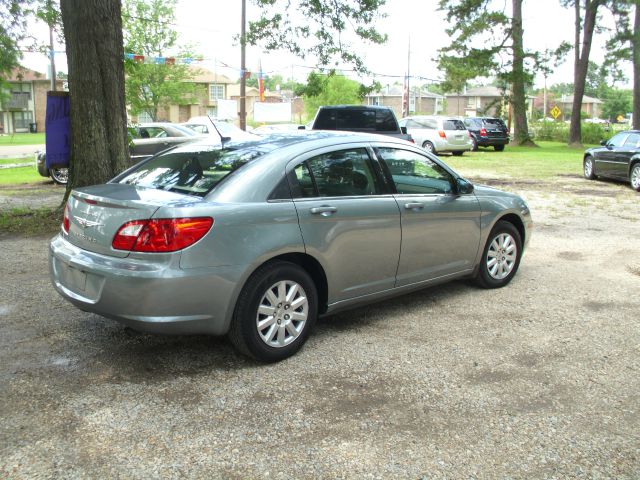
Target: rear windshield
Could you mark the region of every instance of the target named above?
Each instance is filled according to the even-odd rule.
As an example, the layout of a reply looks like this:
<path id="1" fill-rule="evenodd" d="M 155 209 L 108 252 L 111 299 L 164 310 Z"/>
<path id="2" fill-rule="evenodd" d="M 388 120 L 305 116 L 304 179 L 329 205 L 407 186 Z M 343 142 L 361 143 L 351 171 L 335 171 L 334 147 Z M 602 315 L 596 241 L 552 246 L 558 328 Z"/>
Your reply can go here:
<path id="1" fill-rule="evenodd" d="M 444 120 L 443 123 L 443 130 L 466 130 L 466 128 L 464 124 L 461 120 L 451 119 L 453 120 Z"/>
<path id="2" fill-rule="evenodd" d="M 261 148 L 253 146 L 235 149 L 231 148 L 196 151 L 171 151 L 153 158 L 118 180 L 118 183 L 128 184 L 204 197 L 210 192 L 225 178 L 252 160 L 267 153 L 269 149 Z"/>
<path id="3" fill-rule="evenodd" d="M 383 109 L 359 109 L 323 109 L 319 112 L 313 128 L 325 130 L 358 131 L 383 132 L 398 132 L 398 124 L 391 110 Z"/>

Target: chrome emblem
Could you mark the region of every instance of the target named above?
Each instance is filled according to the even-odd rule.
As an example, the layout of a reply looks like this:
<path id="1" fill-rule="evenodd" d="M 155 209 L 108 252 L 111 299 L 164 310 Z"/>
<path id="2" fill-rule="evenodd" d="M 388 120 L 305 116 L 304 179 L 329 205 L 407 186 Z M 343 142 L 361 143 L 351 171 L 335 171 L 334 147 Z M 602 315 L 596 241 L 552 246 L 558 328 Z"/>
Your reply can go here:
<path id="1" fill-rule="evenodd" d="M 75 219 L 78 224 L 84 229 L 88 227 L 101 226 L 102 224 L 98 222 L 89 220 L 81 217 L 76 216 Z"/>

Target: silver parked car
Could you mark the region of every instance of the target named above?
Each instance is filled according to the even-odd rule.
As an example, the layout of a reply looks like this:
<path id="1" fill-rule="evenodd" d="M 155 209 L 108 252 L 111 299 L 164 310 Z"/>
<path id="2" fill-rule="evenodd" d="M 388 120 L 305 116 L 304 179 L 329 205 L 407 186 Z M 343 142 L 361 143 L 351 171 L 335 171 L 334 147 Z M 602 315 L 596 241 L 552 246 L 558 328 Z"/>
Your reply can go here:
<path id="1" fill-rule="evenodd" d="M 436 153 L 449 152 L 456 156 L 463 155 L 464 151 L 469 151 L 473 149 L 473 139 L 463 121 L 457 118 L 440 116 L 412 116 L 401 119 L 399 123 L 401 127 L 406 127 L 407 131 L 412 137 L 416 144 L 421 146 L 429 152 Z"/>
<path id="2" fill-rule="evenodd" d="M 304 132 L 263 138 L 259 141 L 218 143 L 209 140 L 177 146 L 127 170 L 106 184 L 73 190 L 67 203 L 61 232 L 50 242 L 50 272 L 56 291 L 81 309 L 108 317 L 140 330 L 169 333 L 227 334 L 239 350 L 262 361 L 277 361 L 293 354 L 303 345 L 317 317 L 458 278 L 474 278 L 483 288 L 501 287 L 512 281 L 531 233 L 532 221 L 528 207 L 520 197 L 488 187 L 472 185 L 431 154 L 404 141 L 368 134 Z"/>

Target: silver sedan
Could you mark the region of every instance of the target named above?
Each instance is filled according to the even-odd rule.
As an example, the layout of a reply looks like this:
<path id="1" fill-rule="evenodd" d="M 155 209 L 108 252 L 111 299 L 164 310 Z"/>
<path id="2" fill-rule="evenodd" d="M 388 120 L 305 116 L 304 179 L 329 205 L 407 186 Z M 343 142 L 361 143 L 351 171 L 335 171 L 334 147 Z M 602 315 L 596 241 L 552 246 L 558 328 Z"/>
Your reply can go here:
<path id="1" fill-rule="evenodd" d="M 278 361 L 295 353 L 305 342 L 317 317 L 458 278 L 474 278 L 483 288 L 503 287 L 513 279 L 531 234 L 532 222 L 528 206 L 519 196 L 471 184 L 430 153 L 403 141 L 374 135 L 323 132 L 303 133 L 244 142 L 185 143 L 136 165 L 106 184 L 73 190 L 67 204 L 61 231 L 50 243 L 50 272 L 56 291 L 81 309 L 109 317 L 141 331 L 227 335 L 240 351 L 262 361 Z"/>

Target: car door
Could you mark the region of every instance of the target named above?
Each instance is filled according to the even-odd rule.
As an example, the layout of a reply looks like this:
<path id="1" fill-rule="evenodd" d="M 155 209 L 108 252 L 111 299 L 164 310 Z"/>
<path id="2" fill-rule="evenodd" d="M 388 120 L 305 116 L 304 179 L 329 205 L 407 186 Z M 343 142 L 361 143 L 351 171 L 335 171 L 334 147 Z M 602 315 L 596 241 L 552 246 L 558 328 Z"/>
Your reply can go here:
<path id="1" fill-rule="evenodd" d="M 616 149 L 615 156 L 611 165 L 612 171 L 612 176 L 625 180 L 627 180 L 629 176 L 629 166 L 631 157 L 640 151 L 640 135 L 635 133 L 630 133 L 626 138 L 622 146 Z"/>
<path id="2" fill-rule="evenodd" d="M 323 149 L 299 158 L 289 163 L 287 171 L 306 251 L 321 263 L 327 276 L 329 303 L 345 300 L 393 288 L 400 252 L 401 239 L 399 210 L 393 196 L 383 190 L 384 185 L 375 170 L 365 144 L 356 147 Z"/>
<path id="3" fill-rule="evenodd" d="M 616 176 L 618 151 L 619 152 L 629 135 L 629 132 L 621 132 L 613 137 L 605 144 L 603 148 L 598 149 L 595 154 L 595 174 L 609 177 Z"/>
<path id="4" fill-rule="evenodd" d="M 458 195 L 456 191 L 454 176 L 432 156 L 397 147 L 377 146 L 375 150 L 396 190 L 395 197 L 401 214 L 402 244 L 396 286 L 408 285 L 472 270 L 477 256 L 480 240 L 480 206 L 475 194 Z"/>

